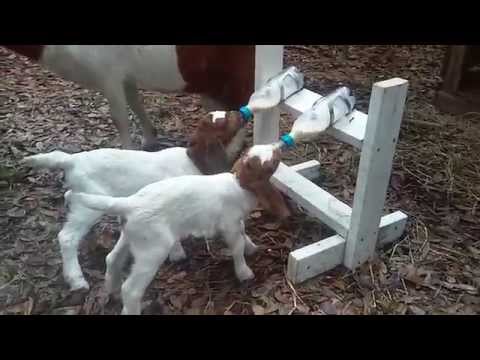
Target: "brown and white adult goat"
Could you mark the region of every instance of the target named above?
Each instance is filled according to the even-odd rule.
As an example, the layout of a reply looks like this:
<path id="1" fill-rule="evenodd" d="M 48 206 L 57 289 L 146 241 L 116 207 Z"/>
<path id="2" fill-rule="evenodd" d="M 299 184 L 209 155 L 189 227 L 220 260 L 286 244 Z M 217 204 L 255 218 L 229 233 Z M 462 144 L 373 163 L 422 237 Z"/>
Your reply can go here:
<path id="1" fill-rule="evenodd" d="M 255 46 L 151 45 L 3 45 L 7 48 L 28 57 L 67 80 L 75 82 L 89 89 L 100 91 L 108 100 L 113 121 L 119 132 L 122 147 L 129 149 L 133 147 L 128 129 L 128 106 L 139 119 L 143 128 L 145 149 L 152 148 L 156 140 L 156 132 L 145 111 L 139 89 L 164 92 L 178 92 L 197 93 L 202 95 L 202 103 L 207 111 L 220 110 L 236 110 L 247 102 L 254 89 Z"/>

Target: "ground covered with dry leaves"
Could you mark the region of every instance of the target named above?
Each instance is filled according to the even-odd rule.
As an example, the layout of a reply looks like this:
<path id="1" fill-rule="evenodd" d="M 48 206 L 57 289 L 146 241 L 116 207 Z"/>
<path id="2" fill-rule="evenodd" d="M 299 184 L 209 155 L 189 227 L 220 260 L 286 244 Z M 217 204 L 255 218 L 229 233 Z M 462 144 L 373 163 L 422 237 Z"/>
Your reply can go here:
<path id="1" fill-rule="evenodd" d="M 315 220 L 298 213 L 285 223 L 280 224 L 256 210 L 247 221 L 247 232 L 262 249 L 248 261 L 256 275 L 255 281 L 247 286 L 236 283 L 230 260 L 219 244 L 213 242 L 208 249 L 203 241 L 187 241 L 188 260 L 179 264 L 165 264 L 147 291 L 144 314 L 474 314 L 480 311 L 480 240 L 479 202 L 480 198 L 480 115 L 474 114 L 454 117 L 437 111 L 431 104 L 440 76 L 441 61 L 445 50 L 443 46 L 341 46 L 287 46 L 285 63 L 296 65 L 306 74 L 307 88 L 324 93 L 340 85 L 350 86 L 355 92 L 360 110 L 367 111 L 371 85 L 376 81 L 398 76 L 410 80 L 410 88 L 385 211 L 402 210 L 409 215 L 408 227 L 400 242 L 379 252 L 377 258 L 353 273 L 340 267 L 301 285 L 293 286 L 285 278 L 286 263 L 289 251 L 329 236 L 330 232 Z M 118 236 L 118 224 L 108 216 L 93 229 L 81 250 L 81 264 L 91 285 L 90 292 L 69 293 L 61 274 L 61 262 L 56 236 L 64 219 L 62 173 L 33 172 L 18 163 L 23 156 L 58 149 L 74 152 L 119 145 L 105 99 L 101 95 L 66 82 L 19 57 L 0 49 L 0 300 L 0 314 L 118 314 L 121 306 L 117 301 L 107 299 L 103 291 L 104 259 Z M 289 164 L 317 158 L 323 165 L 320 184 L 351 205 L 359 157 L 358 151 L 329 137 L 300 147 L 285 157 Z M 182 145 L 198 119 L 206 114 L 200 109 L 198 97 L 145 93 L 147 110 L 157 127 L 164 129 L 161 139 L 164 146 Z M 281 127 L 287 131 L 292 119 L 283 114 Z M 132 130 L 139 142 L 139 129 L 134 126 Z"/>

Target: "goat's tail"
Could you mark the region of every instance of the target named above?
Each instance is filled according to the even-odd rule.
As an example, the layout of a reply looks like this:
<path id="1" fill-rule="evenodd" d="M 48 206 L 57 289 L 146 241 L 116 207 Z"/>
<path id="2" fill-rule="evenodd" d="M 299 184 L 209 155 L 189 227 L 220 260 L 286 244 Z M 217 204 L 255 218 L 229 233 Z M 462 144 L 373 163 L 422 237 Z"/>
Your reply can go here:
<path id="1" fill-rule="evenodd" d="M 25 164 L 34 168 L 64 169 L 65 170 L 69 168 L 73 165 L 70 160 L 72 155 L 61 151 L 56 150 L 49 153 L 44 154 L 40 154 L 24 157 L 23 161 Z"/>
<path id="2" fill-rule="evenodd" d="M 114 197 L 102 195 L 90 194 L 78 192 L 74 192 L 70 190 L 65 193 L 64 197 L 66 204 L 78 203 L 90 209 L 100 211 L 107 214 L 125 216 L 128 212 L 130 208 L 128 202 L 128 197 Z"/>

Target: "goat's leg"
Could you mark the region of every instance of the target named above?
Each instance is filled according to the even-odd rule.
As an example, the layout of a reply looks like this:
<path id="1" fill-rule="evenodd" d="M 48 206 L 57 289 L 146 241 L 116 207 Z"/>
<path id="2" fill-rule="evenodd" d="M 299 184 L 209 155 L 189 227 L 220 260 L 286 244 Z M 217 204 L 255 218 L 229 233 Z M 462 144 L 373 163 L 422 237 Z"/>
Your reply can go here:
<path id="1" fill-rule="evenodd" d="M 224 240 L 231 252 L 234 264 L 235 273 L 239 281 L 244 281 L 249 280 L 254 278 L 254 274 L 247 264 L 245 258 L 245 238 L 242 234 L 240 228 L 239 230 L 237 225 L 237 230 L 228 230 L 224 232 Z"/>
<path id="2" fill-rule="evenodd" d="M 253 242 L 250 237 L 246 234 L 245 230 L 245 226 L 244 221 L 241 221 L 241 233 L 244 238 L 245 242 L 245 253 L 248 257 L 248 255 L 252 255 L 258 250 L 258 246 L 255 244 Z"/>
<path id="3" fill-rule="evenodd" d="M 169 257 L 168 257 L 171 262 L 177 262 L 186 259 L 187 256 L 182 246 L 180 241 L 177 241 L 173 246 L 169 254 Z"/>
<path id="4" fill-rule="evenodd" d="M 59 234 L 58 239 L 61 251 L 63 268 L 63 275 L 65 280 L 69 285 L 71 290 L 85 289 L 89 289 L 89 286 L 83 275 L 78 259 L 78 249 L 81 241 L 98 219 L 102 216 L 102 212 L 91 210 L 76 204 L 71 204 L 67 218 L 67 220 Z"/>
<path id="5" fill-rule="evenodd" d="M 120 290 L 121 286 L 122 274 L 122 270 L 127 261 L 129 253 L 129 248 L 124 235 L 124 232 L 122 231 L 119 239 L 112 251 L 106 256 L 106 262 L 105 287 L 107 294 L 111 294 L 115 293 Z"/>
<path id="6" fill-rule="evenodd" d="M 125 91 L 128 104 L 134 113 L 139 119 L 143 129 L 143 134 L 144 142 L 143 146 L 147 147 L 154 146 L 157 140 L 156 135 L 157 135 L 156 131 L 148 117 L 145 111 L 143 103 L 143 97 L 134 83 L 128 80 L 125 84 Z"/>
<path id="7" fill-rule="evenodd" d="M 134 243 L 130 243 L 130 249 L 134 259 L 134 263 L 130 275 L 121 287 L 121 292 L 123 304 L 122 315 L 141 315 L 141 300 L 147 287 L 153 279 L 158 269 L 167 258 L 174 241 L 170 241 L 171 246 L 165 246 L 164 242 L 160 246 L 141 248 Z"/>
<path id="8" fill-rule="evenodd" d="M 103 92 L 109 103 L 110 107 L 110 112 L 114 123 L 119 133 L 120 140 L 123 148 L 128 149 L 134 149 L 133 144 L 129 132 L 128 112 L 127 101 L 124 87 L 120 84 L 109 84 L 109 86 L 105 88 Z"/>

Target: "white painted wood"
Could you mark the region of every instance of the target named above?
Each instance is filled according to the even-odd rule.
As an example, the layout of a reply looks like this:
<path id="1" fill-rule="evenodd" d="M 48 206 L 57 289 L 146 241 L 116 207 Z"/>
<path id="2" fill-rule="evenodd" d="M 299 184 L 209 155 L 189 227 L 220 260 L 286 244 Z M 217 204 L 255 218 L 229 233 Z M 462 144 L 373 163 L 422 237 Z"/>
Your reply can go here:
<path id="1" fill-rule="evenodd" d="M 392 163 L 404 109 L 408 86 L 408 81 L 397 78 L 396 78 L 374 84 L 370 101 L 367 127 L 359 167 L 354 198 L 354 202 L 345 252 L 344 265 L 350 269 L 354 269 L 371 258 L 374 253 L 377 242 L 380 222 L 391 172 Z"/>
<path id="2" fill-rule="evenodd" d="M 283 110 L 288 112 L 294 116 L 295 118 L 299 116 L 305 112 L 310 109 L 314 102 L 321 98 L 323 96 L 305 88 L 294 94 L 285 100 L 280 106 Z"/>
<path id="3" fill-rule="evenodd" d="M 319 163 L 315 161 L 311 161 L 289 167 L 281 163 L 272 178 L 272 183 L 281 191 L 301 206 L 309 215 L 318 219 L 344 237 L 348 236 L 349 220 L 352 211 L 351 207 L 337 199 L 332 195 L 303 176 L 300 172 L 294 171 L 298 168 L 301 172 L 302 167 L 310 164 L 315 167 Z M 399 210 L 395 212 L 381 217 L 378 238 L 379 244 L 382 245 L 392 242 L 403 234 L 408 216 Z"/>
<path id="4" fill-rule="evenodd" d="M 365 136 L 367 123 L 367 114 L 356 110 L 354 110 L 351 119 L 344 118 L 336 123 L 329 129 L 325 132 L 328 134 L 336 138 L 336 139 L 351 145 L 359 149 L 363 148 L 362 147 Z"/>
<path id="5" fill-rule="evenodd" d="M 288 264 L 288 276 L 294 283 L 298 283 L 331 269 L 342 263 L 352 269 L 369 259 L 377 246 L 383 246 L 399 238 L 405 230 L 407 216 L 400 211 L 381 217 L 391 171 L 391 167 L 401 122 L 409 82 L 402 79 L 392 79 L 374 84 L 370 104 L 369 115 L 355 110 L 351 119 L 343 119 L 326 132 L 339 140 L 363 149 L 357 180 L 353 209 L 310 181 L 317 176 L 320 165 L 317 161 L 310 161 L 289 167 L 282 163 L 272 178 L 272 183 L 311 215 L 319 219 L 339 234 L 290 253 Z M 279 73 L 283 68 L 283 45 L 256 45 L 255 65 L 255 89 L 261 87 L 267 79 Z M 279 126 L 280 112 L 278 108 L 271 111 L 256 115 L 254 126 L 254 144 L 263 144 L 275 142 L 279 137 Z M 307 89 L 303 89 L 286 100 L 281 106 L 297 118 L 322 96 Z"/>
<path id="6" fill-rule="evenodd" d="M 349 144 L 357 148 L 361 148 L 362 146 L 365 135 L 367 120 L 367 115 L 361 111 L 354 110 L 351 121 L 346 118 L 338 122 L 331 128 L 327 130 L 326 134 L 333 136 L 339 140 Z M 314 92 L 307 89 L 302 89 L 301 91 L 291 96 L 280 106 L 295 117 L 299 116 L 310 108 L 314 102 L 321 98 L 322 96 Z"/>
<path id="7" fill-rule="evenodd" d="M 290 166 L 290 169 L 294 170 L 296 172 L 309 180 L 314 180 L 318 178 L 320 174 L 320 170 L 321 166 L 319 162 L 316 160 L 312 160 L 301 163 Z"/>
<path id="8" fill-rule="evenodd" d="M 340 235 L 346 237 L 350 222 L 351 208 L 323 189 L 282 163 L 281 163 L 271 180 L 277 188 L 303 208 L 308 214 L 319 219 L 328 226 Z"/>
<path id="9" fill-rule="evenodd" d="M 291 252 L 289 256 L 287 268 L 287 276 L 290 281 L 295 284 L 300 283 L 319 274 L 332 269 L 343 263 L 346 240 L 338 235 L 334 235 L 334 236 L 327 238 Z"/>
<path id="10" fill-rule="evenodd" d="M 255 54 L 255 88 L 256 90 L 262 86 L 269 78 L 277 74 L 283 70 L 283 45 L 256 45 Z M 274 142 L 279 139 L 279 129 L 280 111 L 278 107 L 271 110 L 256 114 L 255 115 L 253 136 L 255 145 L 260 144 L 266 144 Z"/>
<path id="11" fill-rule="evenodd" d="M 343 263 L 346 242 L 344 238 L 338 235 L 332 236 L 291 252 L 288 259 L 287 274 L 288 278 L 295 284 L 303 282 L 335 267 Z M 407 219 L 407 215 L 399 211 L 392 213 L 381 218 L 378 243 L 378 247 L 391 243 L 400 237 L 404 231 Z"/>
<path id="12" fill-rule="evenodd" d="M 403 232 L 404 233 L 408 218 L 407 215 L 400 211 L 396 211 L 396 212 L 386 215 L 381 218 L 380 224 L 380 228 L 379 232 L 378 237 L 377 247 L 382 247 L 391 243 L 395 241 L 402 236 Z"/>

